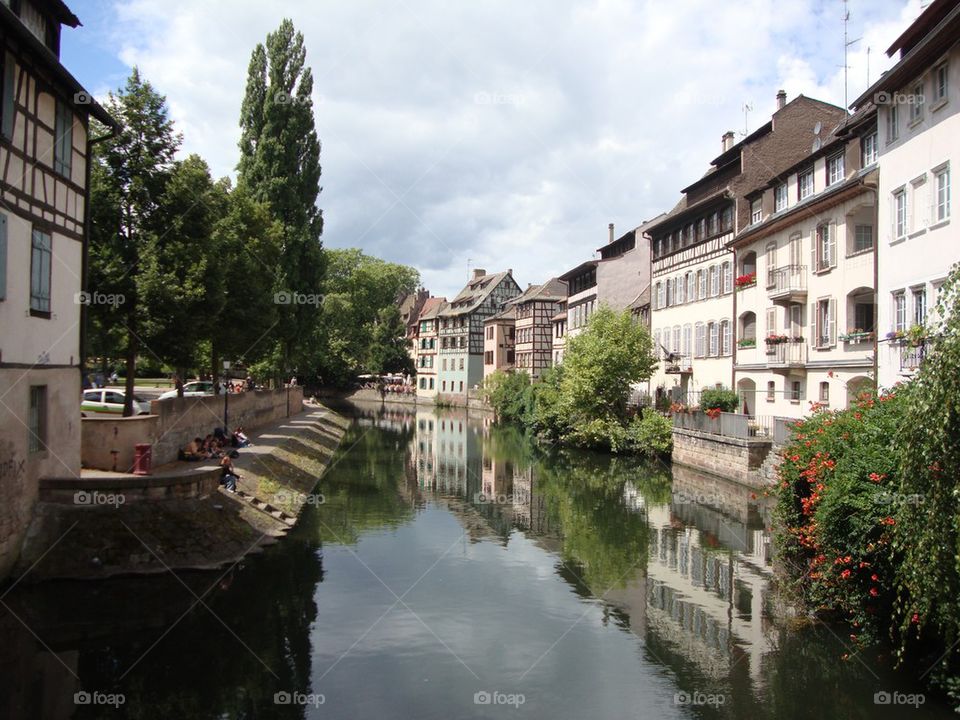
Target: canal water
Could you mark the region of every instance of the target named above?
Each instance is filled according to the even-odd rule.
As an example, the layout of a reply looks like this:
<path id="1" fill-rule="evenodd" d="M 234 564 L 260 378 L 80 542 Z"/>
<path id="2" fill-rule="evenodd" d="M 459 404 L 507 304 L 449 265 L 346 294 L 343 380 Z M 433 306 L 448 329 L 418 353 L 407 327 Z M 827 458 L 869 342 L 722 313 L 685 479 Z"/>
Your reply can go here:
<path id="1" fill-rule="evenodd" d="M 20 584 L 0 604 L 0 718 L 272 719 L 301 718 L 772 718 L 951 718 L 947 707 L 907 684 L 880 651 L 855 654 L 839 630 L 787 621 L 772 591 L 771 501 L 744 487 L 688 471 L 629 459 L 540 451 L 515 429 L 494 427 L 465 411 L 354 409 L 356 419 L 298 526 L 281 544 L 222 573 L 193 573 L 90 583 Z"/>

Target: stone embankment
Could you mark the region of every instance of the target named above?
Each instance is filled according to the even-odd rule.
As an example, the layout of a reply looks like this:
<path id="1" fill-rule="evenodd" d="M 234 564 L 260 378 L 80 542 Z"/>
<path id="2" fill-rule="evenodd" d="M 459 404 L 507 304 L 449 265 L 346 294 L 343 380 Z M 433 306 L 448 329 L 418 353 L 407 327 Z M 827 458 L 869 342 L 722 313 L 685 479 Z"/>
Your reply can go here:
<path id="1" fill-rule="evenodd" d="M 292 527 L 338 447 L 349 421 L 343 416 L 321 405 L 306 406 L 303 412 L 266 425 L 250 436 L 254 446 L 242 449 L 234 464 L 241 477 L 236 495 L 218 487 L 219 470 L 214 464 L 172 463 L 147 478 L 115 473 L 85 474 L 69 488 L 53 480 L 43 487 L 15 574 L 25 583 L 56 578 L 94 579 L 127 574 L 148 574 L 190 569 L 212 569 L 228 566 L 277 542 Z"/>

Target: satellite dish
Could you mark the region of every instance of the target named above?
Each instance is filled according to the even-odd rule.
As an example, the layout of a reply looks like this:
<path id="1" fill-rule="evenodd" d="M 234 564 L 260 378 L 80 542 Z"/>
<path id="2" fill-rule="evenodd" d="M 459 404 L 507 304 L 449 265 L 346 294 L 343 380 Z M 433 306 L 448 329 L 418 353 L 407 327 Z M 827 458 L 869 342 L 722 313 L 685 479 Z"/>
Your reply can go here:
<path id="1" fill-rule="evenodd" d="M 821 147 L 822 143 L 821 144 L 821 140 L 818 136 L 814 141 L 812 147 L 812 152 L 814 152 L 818 151 Z"/>
<path id="2" fill-rule="evenodd" d="M 819 135 L 821 131 L 822 127 L 822 123 L 819 121 L 817 121 L 814 127 L 813 132 L 815 135 Z"/>

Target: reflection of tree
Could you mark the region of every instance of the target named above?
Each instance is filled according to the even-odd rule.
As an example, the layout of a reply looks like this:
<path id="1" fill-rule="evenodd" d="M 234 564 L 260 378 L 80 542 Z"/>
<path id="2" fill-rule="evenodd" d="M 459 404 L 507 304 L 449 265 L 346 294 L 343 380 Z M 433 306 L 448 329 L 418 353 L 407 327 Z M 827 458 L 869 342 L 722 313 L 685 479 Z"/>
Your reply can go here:
<path id="1" fill-rule="evenodd" d="M 578 566 L 578 574 L 595 595 L 601 595 L 612 587 L 623 587 L 647 562 L 648 528 L 646 515 L 631 509 L 623 503 L 624 485 L 630 480 L 634 485 L 647 483 L 661 493 L 657 478 L 642 479 L 647 469 L 637 463 L 588 454 L 565 455 L 539 463 L 536 474 L 547 501 L 548 512 L 555 518 L 561 534 L 564 559 Z"/>
<path id="2" fill-rule="evenodd" d="M 404 424 L 394 423 L 391 430 L 380 429 L 372 431 L 367 427 L 355 424 L 348 428 L 329 470 L 321 479 L 318 491 L 324 498 L 324 503 L 301 518 L 301 524 L 312 529 L 321 542 L 355 543 L 366 530 L 383 526 L 397 526 L 410 520 L 415 510 L 400 492 L 406 482 L 406 456 L 413 433 L 413 423 Z"/>

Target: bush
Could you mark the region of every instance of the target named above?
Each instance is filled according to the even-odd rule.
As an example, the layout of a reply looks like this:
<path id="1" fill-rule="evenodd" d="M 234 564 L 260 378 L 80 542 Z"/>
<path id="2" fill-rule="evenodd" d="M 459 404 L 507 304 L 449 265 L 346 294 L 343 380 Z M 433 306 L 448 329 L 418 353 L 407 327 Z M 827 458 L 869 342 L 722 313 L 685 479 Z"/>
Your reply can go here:
<path id="1" fill-rule="evenodd" d="M 531 411 L 532 397 L 530 377 L 526 372 L 506 372 L 498 370 L 484 380 L 483 395 L 494 411 L 498 421 L 513 423 L 527 423 Z"/>
<path id="2" fill-rule="evenodd" d="M 702 391 L 700 397 L 700 406 L 702 410 L 719 410 L 725 412 L 737 412 L 739 405 L 739 397 L 735 391 L 725 388 L 711 388 Z"/>
<path id="3" fill-rule="evenodd" d="M 627 443 L 628 447 L 635 452 L 652 457 L 661 457 L 669 455 L 672 451 L 672 425 L 668 419 L 656 412 L 648 410 L 641 415 L 633 418 L 626 429 Z"/>
<path id="4" fill-rule="evenodd" d="M 628 443 L 627 430 L 619 419 L 611 416 L 600 418 L 594 418 L 579 424 L 574 428 L 566 433 L 564 437 L 565 442 L 580 448 L 618 452 L 627 448 Z"/>

